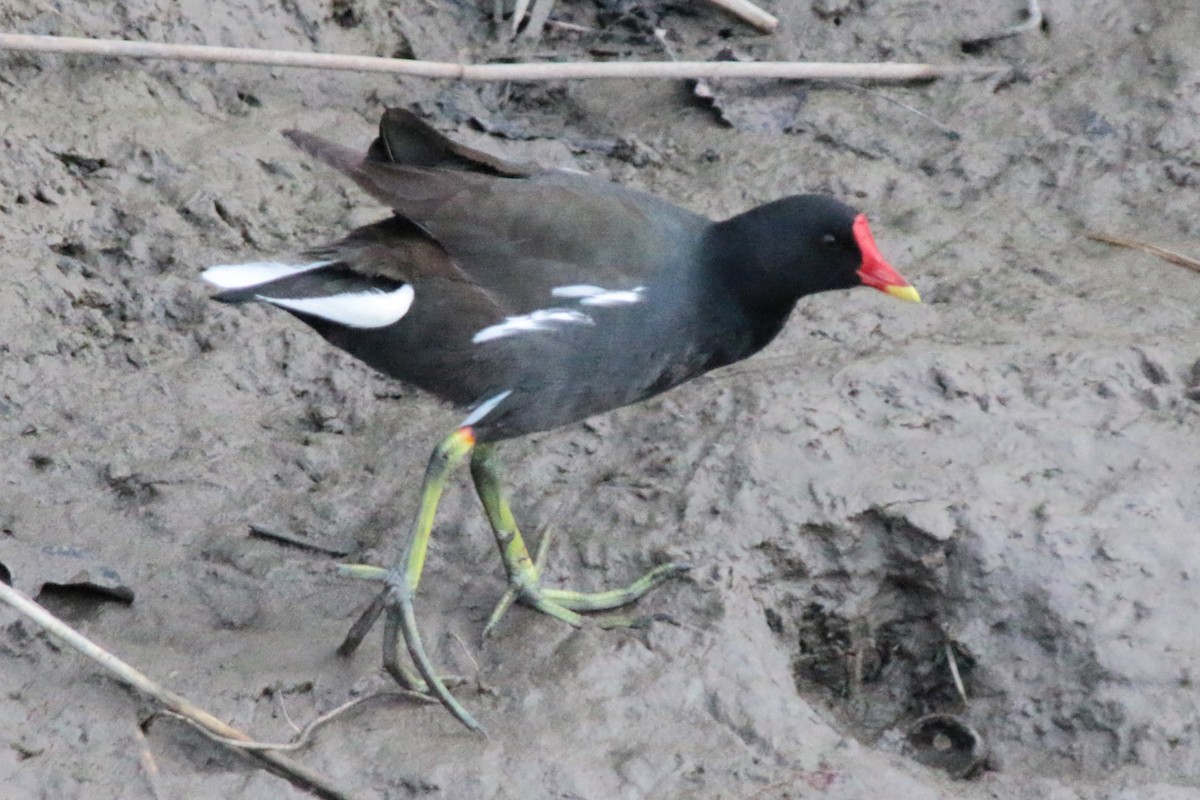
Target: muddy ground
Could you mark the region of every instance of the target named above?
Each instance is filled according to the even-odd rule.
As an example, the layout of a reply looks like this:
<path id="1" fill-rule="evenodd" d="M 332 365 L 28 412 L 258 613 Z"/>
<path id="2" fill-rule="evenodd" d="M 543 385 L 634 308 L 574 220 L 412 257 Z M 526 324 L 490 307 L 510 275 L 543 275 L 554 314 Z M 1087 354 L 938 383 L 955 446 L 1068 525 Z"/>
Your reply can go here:
<path id="1" fill-rule="evenodd" d="M 1086 240 L 1088 231 L 1128 235 L 1200 254 L 1200 6 L 1189 1 L 1045 0 L 1049 27 L 968 55 L 958 41 L 1018 20 L 1020 2 L 770 2 L 783 27 L 767 38 L 701 5 L 560 3 L 559 19 L 591 27 L 518 47 L 498 43 L 483 1 L 12 2 L 0 9 L 3 30 L 423 57 L 664 57 L 656 24 L 678 58 L 711 58 L 726 46 L 754 58 L 1012 63 L 1016 77 L 890 87 L 719 88 L 736 129 L 674 82 L 481 86 L 290 70 L 0 54 L 0 557 L 12 580 L 141 669 L 254 735 L 270 740 L 356 694 L 383 686 L 376 638 L 350 661 L 332 650 L 374 589 L 331 574 L 341 560 L 388 562 L 407 528 L 426 454 L 460 415 L 349 360 L 282 313 L 210 303 L 199 269 L 322 242 L 385 213 L 361 193 L 292 150 L 276 132 L 292 125 L 365 146 L 384 106 L 415 105 L 441 127 L 500 152 L 574 165 L 720 217 L 795 191 L 832 191 L 868 211 L 883 252 L 926 296 L 918 307 L 863 290 L 803 300 L 781 338 L 760 356 L 640 406 L 506 445 L 519 514 L 530 531 L 554 525 L 553 582 L 583 588 L 619 584 L 663 558 L 688 559 L 697 569 L 641 601 L 640 609 L 672 618 L 643 631 L 575 630 L 518 608 L 485 645 L 477 636 L 504 583 L 489 533 L 464 477 L 445 499 L 417 611 L 436 660 L 493 688 L 459 690 L 491 735 L 471 736 L 439 707 L 377 703 L 321 731 L 299 758 L 363 798 L 1200 798 L 1200 549 L 1200 275 L 1145 254 Z M 0 613 L 0 796 L 17 798 L 300 797 L 302 793 L 168 719 L 138 729 L 151 707 L 8 611 Z M 933 712 L 978 731 L 987 748 L 969 779 L 918 763 L 913 724 Z M 250 524 L 290 533 L 343 556 L 248 536 Z M 85 571 L 114 595 L 55 589 Z M 140 765 L 147 756 L 158 766 L 157 790 Z"/>

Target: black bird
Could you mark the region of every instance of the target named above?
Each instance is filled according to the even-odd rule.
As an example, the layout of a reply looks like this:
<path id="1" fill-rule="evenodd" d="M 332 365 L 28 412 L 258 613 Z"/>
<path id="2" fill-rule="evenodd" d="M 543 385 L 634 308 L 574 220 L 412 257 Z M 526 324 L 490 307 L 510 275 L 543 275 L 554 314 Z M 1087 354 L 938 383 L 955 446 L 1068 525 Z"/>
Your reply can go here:
<path id="1" fill-rule="evenodd" d="M 451 141 L 406 110 L 385 111 L 378 136 L 365 156 L 302 131 L 284 132 L 299 148 L 345 174 L 393 212 L 392 216 L 285 260 L 210 267 L 203 276 L 221 289 L 215 299 L 232 303 L 257 301 L 284 308 L 336 345 L 384 373 L 469 410 L 460 425 L 436 447 L 426 472 L 421 503 L 402 563 L 392 570 L 353 566 L 347 571 L 385 580 L 388 586 L 355 624 L 340 651 L 349 654 L 386 610 L 384 666 L 403 686 L 432 692 L 469 728 L 480 726 L 446 689 L 422 648 L 412 609 L 438 502 L 450 472 L 469 456 L 474 483 L 497 540 L 510 587 L 484 630 L 490 630 L 514 599 L 578 627 L 583 612 L 627 605 L 687 565 L 665 563 L 624 589 L 592 594 L 540 587 L 543 546 L 535 559 L 524 544 L 504 493 L 495 442 L 557 427 L 642 400 L 759 351 L 778 334 L 799 298 L 812 293 L 867 285 L 905 300 L 920 301 L 917 292 L 881 256 L 864 215 L 833 197 L 793 195 L 717 223 L 651 195 L 580 174 L 506 162 Z M 403 637 L 420 677 L 399 662 L 397 641 Z"/>

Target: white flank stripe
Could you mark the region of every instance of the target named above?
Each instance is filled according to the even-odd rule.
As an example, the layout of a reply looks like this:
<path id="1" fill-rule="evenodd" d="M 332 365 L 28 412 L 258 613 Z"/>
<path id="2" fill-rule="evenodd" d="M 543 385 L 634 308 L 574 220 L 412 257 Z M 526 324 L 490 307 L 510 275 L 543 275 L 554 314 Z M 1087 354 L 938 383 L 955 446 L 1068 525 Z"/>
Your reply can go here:
<path id="1" fill-rule="evenodd" d="M 411 285 L 406 284 L 391 292 L 372 290 L 311 298 L 276 298 L 259 295 L 257 299 L 287 309 L 319 317 L 348 327 L 359 328 L 379 328 L 394 324 L 406 314 L 413 302 L 415 293 Z"/>
<path id="2" fill-rule="evenodd" d="M 569 285 L 553 288 L 551 292 L 552 296 L 567 298 L 581 298 L 594 296 L 605 292 L 604 288 L 593 285 Z"/>
<path id="3" fill-rule="evenodd" d="M 633 304 L 643 301 L 644 287 L 638 287 L 632 290 L 617 290 L 607 291 L 584 298 L 580 301 L 580 305 L 607 307 Z"/>
<path id="4" fill-rule="evenodd" d="M 507 390 L 493 396 L 479 404 L 463 421 L 459 427 L 467 427 L 475 425 L 490 413 L 504 400 L 512 393 L 512 390 Z"/>
<path id="5" fill-rule="evenodd" d="M 524 332 L 551 330 L 555 324 L 595 324 L 591 317 L 581 312 L 569 309 L 556 309 L 538 310 L 522 316 L 507 317 L 505 321 L 480 330 L 474 335 L 472 341 L 476 344 Z"/>
<path id="6" fill-rule="evenodd" d="M 596 285 L 579 284 L 556 287 L 551 290 L 552 296 L 579 300 L 581 305 L 607 307 L 637 303 L 643 301 L 644 286 L 640 286 L 630 290 L 607 290 Z"/>
<path id="7" fill-rule="evenodd" d="M 326 266 L 335 262 L 326 260 L 302 265 L 287 264 L 280 262 L 259 262 L 231 265 L 219 265 L 208 268 L 202 274 L 203 279 L 223 289 L 240 289 L 264 284 L 281 278 Z"/>

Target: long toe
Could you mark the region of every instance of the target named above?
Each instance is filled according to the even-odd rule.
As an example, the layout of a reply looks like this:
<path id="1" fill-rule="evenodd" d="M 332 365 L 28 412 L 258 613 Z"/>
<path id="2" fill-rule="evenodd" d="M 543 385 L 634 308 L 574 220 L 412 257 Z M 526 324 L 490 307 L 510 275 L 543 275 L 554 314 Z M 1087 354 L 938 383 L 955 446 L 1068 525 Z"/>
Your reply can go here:
<path id="1" fill-rule="evenodd" d="M 665 581 L 682 575 L 691 569 L 691 565 L 683 562 L 670 562 L 656 567 L 627 586 L 611 590 L 595 592 L 582 592 L 558 589 L 543 589 L 540 593 L 543 598 L 573 611 L 605 611 L 631 604 Z"/>
<path id="2" fill-rule="evenodd" d="M 389 604 L 385 619 L 385 652 L 395 652 L 397 643 L 397 632 L 402 637 L 418 673 L 423 678 L 429 693 L 436 697 L 451 714 L 470 730 L 485 733 L 484 729 L 451 693 L 441 677 L 437 675 L 423 645 L 417 628 L 410 596 L 398 595 L 394 604 Z"/>
<path id="3" fill-rule="evenodd" d="M 626 627 L 643 627 L 661 616 L 656 614 L 633 616 L 612 615 L 595 617 L 584 617 L 578 612 L 595 612 L 612 610 L 631 604 L 665 581 L 682 575 L 691 569 L 691 565 L 681 562 L 671 562 L 656 567 L 627 586 L 611 590 L 592 592 L 541 588 L 540 576 L 531 572 L 519 573 L 497 605 L 484 630 L 484 636 L 489 635 L 514 601 L 560 620 L 579 628 L 589 620 L 605 628 Z"/>

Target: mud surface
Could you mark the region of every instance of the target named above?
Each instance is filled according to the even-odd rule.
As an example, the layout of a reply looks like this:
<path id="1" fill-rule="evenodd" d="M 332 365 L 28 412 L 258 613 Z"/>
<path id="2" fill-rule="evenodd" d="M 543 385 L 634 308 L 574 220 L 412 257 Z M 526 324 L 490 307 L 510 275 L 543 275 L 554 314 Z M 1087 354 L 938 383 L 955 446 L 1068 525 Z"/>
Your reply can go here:
<path id="1" fill-rule="evenodd" d="M 680 4 L 599 15 L 591 4 L 561 3 L 561 18 L 595 28 L 516 48 L 496 43 L 484 2 L 14 2 L 0 10 L 3 30 L 453 59 L 524 55 L 663 57 L 656 24 L 678 58 L 710 58 L 726 47 L 759 58 L 1015 63 L 1016 80 L 947 81 L 910 88 L 799 87 L 764 112 L 781 133 L 732 130 L 677 83 L 472 86 L 271 69 L 0 54 L 0 557 L 15 584 L 154 677 L 264 740 L 290 737 L 291 725 L 384 682 L 375 639 L 350 661 L 332 650 L 374 589 L 331 574 L 342 559 L 388 563 L 408 525 L 426 455 L 459 415 L 343 357 L 283 313 L 211 304 L 197 271 L 323 241 L 383 214 L 368 198 L 289 148 L 276 131 L 294 125 L 365 146 L 385 105 L 417 105 L 443 127 L 500 152 L 591 170 L 719 217 L 795 191 L 832 191 L 868 211 L 884 254 L 921 289 L 927 303 L 913 307 L 865 290 L 804 300 L 781 338 L 760 356 L 643 405 L 504 447 L 526 529 L 556 528 L 551 580 L 582 589 L 618 584 L 666 557 L 698 565 L 639 604 L 673 619 L 636 632 L 576 630 L 518 608 L 484 646 L 477 636 L 504 584 L 490 535 L 464 477 L 444 501 L 417 612 L 436 661 L 495 689 L 458 691 L 492 735 L 471 737 L 438 706 L 375 704 L 321 731 L 300 758 L 364 798 L 1171 798 L 1200 797 L 1199 619 L 1200 615 L 1200 276 L 1141 253 L 1086 240 L 1089 231 L 1131 235 L 1195 255 L 1200 249 L 1200 5 L 1186 1 L 1046 0 L 1049 28 L 964 55 L 957 41 L 1015 21 L 1019 2 L 774 2 L 782 31 L 764 38 L 706 8 Z M 0 614 L 0 794 L 12 798 L 153 797 L 141 760 L 157 763 L 160 797 L 300 798 L 301 793 L 168 719 L 138 730 L 150 707 L 8 611 Z M 967 724 L 988 750 L 968 780 L 953 748 Z M 251 523 L 291 534 L 344 556 L 248 536 Z"/>

